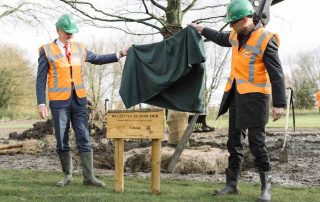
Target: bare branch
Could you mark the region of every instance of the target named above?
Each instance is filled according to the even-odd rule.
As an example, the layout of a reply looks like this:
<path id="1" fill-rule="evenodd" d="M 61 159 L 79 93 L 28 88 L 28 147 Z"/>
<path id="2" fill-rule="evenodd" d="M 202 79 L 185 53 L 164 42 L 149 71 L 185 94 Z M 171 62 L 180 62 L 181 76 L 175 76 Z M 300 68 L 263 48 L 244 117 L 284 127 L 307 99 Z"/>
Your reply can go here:
<path id="1" fill-rule="evenodd" d="M 190 5 L 188 5 L 184 10 L 183 8 L 182 15 L 183 15 L 193 7 L 197 1 L 198 0 L 193 0 Z"/>
<path id="2" fill-rule="evenodd" d="M 224 7 L 228 5 L 229 4 L 220 4 L 218 5 L 211 6 L 207 6 L 196 8 L 191 8 L 190 10 L 194 11 L 201 10 L 202 11 L 206 9 L 212 9 L 220 7 Z"/>
<path id="3" fill-rule="evenodd" d="M 0 19 L 1 18 L 5 16 L 7 16 L 13 13 L 18 11 L 24 4 L 25 6 L 25 3 L 23 3 L 17 6 L 18 7 L 13 7 L 6 5 L 1 5 L 2 8 L 7 9 L 0 15 Z"/>
<path id="4" fill-rule="evenodd" d="M 123 16 L 117 15 L 113 15 L 109 13 L 107 13 L 99 9 L 98 9 L 92 4 L 88 2 L 77 1 L 59 0 L 64 3 L 65 3 L 70 6 L 74 9 L 79 12 L 83 15 L 93 20 L 103 21 L 108 22 L 134 22 L 146 25 L 147 26 L 151 27 L 157 30 L 160 30 L 160 28 L 153 24 L 147 22 L 145 21 L 154 20 L 152 19 L 159 21 L 159 19 L 153 17 L 138 19 L 128 18 Z M 75 5 L 80 4 L 81 4 L 90 6 L 93 10 L 97 12 L 105 15 L 109 17 L 116 18 L 114 19 L 104 19 L 96 17 L 95 17 L 80 9 Z"/>
<path id="5" fill-rule="evenodd" d="M 149 12 L 147 6 L 145 2 L 145 0 L 142 0 L 143 4 L 145 8 L 146 13 L 149 14 Z"/>
<path id="6" fill-rule="evenodd" d="M 231 49 L 229 49 L 225 52 L 224 53 L 223 49 L 219 48 L 218 51 L 220 52 L 216 53 L 217 49 L 215 49 L 214 58 L 211 58 L 211 62 L 209 63 L 213 66 L 209 69 L 213 69 L 213 72 L 211 78 L 210 76 L 211 81 L 207 91 L 207 97 L 206 102 L 209 103 L 213 94 L 213 92 L 217 89 L 220 84 L 222 78 L 223 70 L 225 66 L 228 61 L 229 54 Z"/>
<path id="7" fill-rule="evenodd" d="M 89 22 L 91 23 L 89 23 L 85 21 L 83 22 L 86 24 L 88 24 L 98 28 L 115 29 L 123 32 L 127 34 L 139 36 L 154 35 L 161 33 L 159 32 L 143 33 L 139 33 L 135 31 L 135 32 L 129 30 L 129 29 L 126 25 L 127 30 L 122 28 L 109 25 L 105 26 L 97 24 L 91 21 Z"/>
<path id="8" fill-rule="evenodd" d="M 168 10 L 163 6 L 157 3 L 153 0 L 151 0 L 151 3 L 155 6 L 164 11 Z"/>
<path id="9" fill-rule="evenodd" d="M 200 18 L 192 21 L 192 23 L 199 23 L 204 21 L 207 20 L 220 18 L 224 18 L 226 16 L 224 15 L 220 16 L 214 16 L 206 18 Z"/>

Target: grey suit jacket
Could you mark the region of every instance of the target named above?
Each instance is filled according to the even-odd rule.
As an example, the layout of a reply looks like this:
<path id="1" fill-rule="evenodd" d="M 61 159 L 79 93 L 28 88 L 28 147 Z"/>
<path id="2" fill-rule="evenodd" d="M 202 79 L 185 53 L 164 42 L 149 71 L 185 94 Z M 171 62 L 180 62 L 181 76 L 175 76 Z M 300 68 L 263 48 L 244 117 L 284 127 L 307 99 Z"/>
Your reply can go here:
<path id="1" fill-rule="evenodd" d="M 46 93 L 47 77 L 49 66 L 49 64 L 43 48 L 41 48 L 39 52 L 38 64 L 38 68 L 36 82 L 36 92 L 38 106 L 40 104 L 45 104 L 46 102 Z M 103 55 L 99 55 L 86 49 L 86 57 L 85 61 L 93 64 L 97 64 L 100 65 L 108 63 L 117 62 L 118 60 L 116 53 Z M 73 90 L 70 98 L 67 100 L 65 100 L 49 101 L 49 104 L 50 108 L 58 108 L 65 107 L 69 106 L 71 102 L 72 96 L 76 96 L 76 95 Z M 76 97 L 80 105 L 84 105 L 87 104 L 87 98 L 80 98 Z M 56 39 L 54 42 L 56 43 Z"/>

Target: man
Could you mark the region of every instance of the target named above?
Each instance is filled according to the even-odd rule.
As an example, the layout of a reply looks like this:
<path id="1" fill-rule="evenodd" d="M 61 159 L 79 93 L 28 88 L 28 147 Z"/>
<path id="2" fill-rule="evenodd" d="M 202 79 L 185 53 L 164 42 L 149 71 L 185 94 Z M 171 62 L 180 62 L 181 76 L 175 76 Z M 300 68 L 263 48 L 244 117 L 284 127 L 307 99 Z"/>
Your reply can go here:
<path id="1" fill-rule="evenodd" d="M 268 109 L 269 97 L 272 89 L 272 95 L 273 107 L 272 114 L 274 122 L 280 118 L 286 104 L 284 78 L 282 69 L 278 53 L 279 40 L 277 35 L 266 31 L 261 23 L 254 24 L 253 20 L 254 10 L 251 4 L 248 0 L 232 0 L 227 8 L 227 14 L 225 21 L 230 24 L 232 32 L 220 32 L 207 28 L 202 25 L 192 24 L 203 36 L 221 46 L 232 47 L 232 53 L 231 72 L 226 85 L 218 116 L 223 115 L 229 108 L 229 126 L 227 147 L 229 154 L 229 160 L 228 167 L 226 171 L 226 184 L 220 191 L 216 191 L 215 194 L 239 194 L 238 179 L 241 173 L 244 153 L 243 142 L 247 129 L 250 150 L 255 158 L 255 163 L 260 174 L 261 185 L 261 194 L 258 201 L 271 201 L 271 168 L 265 141 L 266 138 L 265 127 L 268 121 Z"/>
<path id="2" fill-rule="evenodd" d="M 72 41 L 74 33 L 78 33 L 78 28 L 71 15 L 62 15 L 56 23 L 56 27 L 58 38 L 51 43 L 41 46 L 39 50 L 38 69 L 36 84 L 37 101 L 39 106 L 39 114 L 41 118 L 46 118 L 48 114 L 45 104 L 46 99 L 45 95 L 46 85 L 48 82 L 48 91 L 49 105 L 52 115 L 54 124 L 55 134 L 57 142 L 57 150 L 65 177 L 55 185 L 62 187 L 68 184 L 72 181 L 72 160 L 69 143 L 69 137 L 68 133 L 71 123 L 75 133 L 76 143 L 82 164 L 82 169 L 84 177 L 83 184 L 99 187 L 105 186 L 105 184 L 95 178 L 93 170 L 93 155 L 91 146 L 89 141 L 88 122 L 88 117 L 86 93 L 82 76 L 82 69 L 84 62 L 89 62 L 93 64 L 104 64 L 118 61 L 117 53 L 106 55 L 98 55 L 86 49 L 83 44 Z M 126 49 L 120 52 L 119 57 L 124 57 L 127 53 Z"/>
<path id="3" fill-rule="evenodd" d="M 315 97 L 316 95 L 316 107 L 318 107 L 320 113 L 320 90 L 316 93 Z"/>

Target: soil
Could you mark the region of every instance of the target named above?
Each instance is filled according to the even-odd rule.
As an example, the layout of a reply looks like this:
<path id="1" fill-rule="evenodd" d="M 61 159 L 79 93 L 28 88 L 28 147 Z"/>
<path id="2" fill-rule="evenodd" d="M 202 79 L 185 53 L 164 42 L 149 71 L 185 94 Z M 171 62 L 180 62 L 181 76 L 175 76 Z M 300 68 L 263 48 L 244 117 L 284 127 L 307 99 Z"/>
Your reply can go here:
<path id="1" fill-rule="evenodd" d="M 272 165 L 273 183 L 284 185 L 303 186 L 309 186 L 320 185 L 320 128 L 300 128 L 295 131 L 289 131 L 289 136 L 287 144 L 289 155 L 289 163 L 279 164 L 279 153 L 284 139 L 283 130 L 268 128 L 267 133 L 268 149 Z M 47 134 L 44 129 L 52 124 L 48 121 L 37 122 L 30 130 L 10 128 L 5 126 L 19 125 L 22 121 L 13 121 L 9 122 L 0 122 L 0 144 L 4 144 L 14 140 L 15 141 L 33 138 L 41 140 L 45 146 L 42 152 L 35 154 L 28 154 L 0 155 L 0 168 L 15 169 L 27 169 L 52 170 L 61 171 L 59 160 L 55 150 L 55 144 L 49 141 L 55 138 L 51 131 Z M 97 172 L 102 174 L 113 175 L 113 142 L 103 137 L 103 130 L 99 127 L 93 124 L 90 129 L 95 155 L 95 164 Z M 205 145 L 226 150 L 227 134 L 226 128 L 212 132 L 204 133 L 193 133 L 189 141 L 191 149 Z M 184 179 L 217 182 L 224 182 L 225 178 L 224 173 L 191 174 L 185 173 L 175 173 L 169 174 L 164 172 L 160 175 L 162 179 Z M 241 181 L 252 182 L 259 182 L 259 176 L 256 169 L 254 169 L 253 160 L 246 141 L 246 153 L 243 171 L 241 177 Z M 149 147 L 151 142 L 147 141 L 126 141 L 125 146 L 125 151 L 140 147 Z M 143 172 L 132 172 L 126 169 L 126 175 L 145 177 L 151 176 L 148 168 L 139 170 Z M 79 158 L 74 154 L 74 167 L 76 172 L 81 172 Z M 28 122 L 32 124 L 39 120 L 31 120 L 23 122 L 24 124 Z M 167 146 L 166 139 L 162 143 L 163 147 Z M 72 151 L 76 151 L 75 147 Z"/>

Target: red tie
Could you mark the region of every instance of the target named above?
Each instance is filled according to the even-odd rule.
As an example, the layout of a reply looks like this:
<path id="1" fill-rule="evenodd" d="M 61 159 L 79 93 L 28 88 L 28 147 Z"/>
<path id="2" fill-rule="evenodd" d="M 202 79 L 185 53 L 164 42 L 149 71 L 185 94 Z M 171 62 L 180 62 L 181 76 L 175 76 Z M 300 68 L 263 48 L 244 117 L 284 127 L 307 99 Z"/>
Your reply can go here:
<path id="1" fill-rule="evenodd" d="M 66 44 L 64 45 L 65 53 L 65 54 L 68 60 L 69 64 L 72 64 L 71 63 L 71 56 L 70 52 L 68 48 L 68 45 Z M 70 65 L 70 74 L 72 80 L 72 66 Z"/>
<path id="2" fill-rule="evenodd" d="M 66 44 L 64 45 L 65 53 L 65 54 L 67 58 L 69 63 L 70 63 L 71 59 L 71 55 L 69 49 L 68 50 L 68 45 Z"/>

